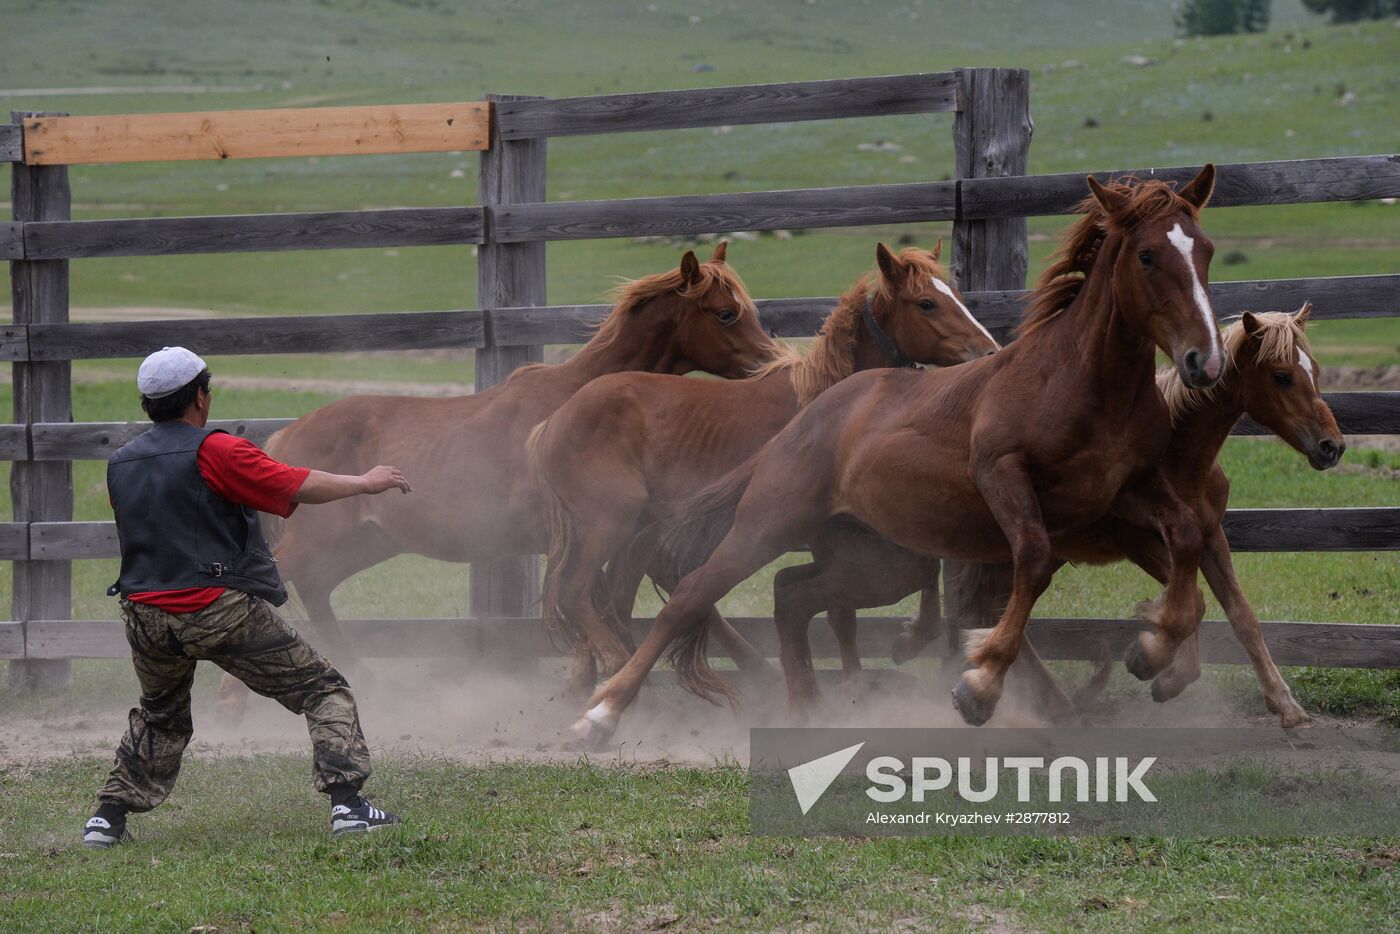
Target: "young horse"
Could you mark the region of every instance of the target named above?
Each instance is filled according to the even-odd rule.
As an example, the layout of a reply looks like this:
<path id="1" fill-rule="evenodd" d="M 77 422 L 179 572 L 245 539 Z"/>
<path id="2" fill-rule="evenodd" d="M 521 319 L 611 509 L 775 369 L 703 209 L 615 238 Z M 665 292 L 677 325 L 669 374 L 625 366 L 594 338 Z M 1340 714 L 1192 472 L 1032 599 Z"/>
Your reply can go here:
<path id="1" fill-rule="evenodd" d="M 330 599 L 335 587 L 352 575 L 406 551 L 446 561 L 469 562 L 543 551 L 548 542 L 544 518 L 527 476 L 525 443 L 529 432 L 583 386 L 603 374 L 638 369 L 679 375 L 698 369 L 732 379 L 743 378 L 774 358 L 781 349 L 761 328 L 756 309 L 737 274 L 725 262 L 725 244 L 721 242 L 710 261 L 702 264 L 688 251 L 677 269 L 629 282 L 618 289 L 614 307 L 591 340 L 564 364 L 523 366 L 501 384 L 474 395 L 439 399 L 380 396 L 351 397 L 320 408 L 274 435 L 267 448 L 274 457 L 342 473 L 357 473 L 380 461 L 395 463 L 414 481 L 414 496 L 348 499 L 313 511 L 301 510 L 281 524 L 274 548 L 283 576 L 292 582 L 329 656 L 342 665 L 357 658 L 339 630 Z"/>
<path id="2" fill-rule="evenodd" d="M 879 370 L 856 374 L 829 390 L 795 417 L 759 454 L 710 492 L 738 503 L 731 529 L 707 561 L 684 579 L 627 665 L 597 691 L 574 730 L 589 740 L 608 736 L 664 649 L 681 639 L 672 656 L 683 684 L 705 697 L 733 691 L 708 668 L 704 654 L 708 608 L 747 576 L 785 551 L 821 541 L 828 520 L 844 515 L 911 551 L 982 562 L 1014 561 L 1014 584 L 1006 612 L 954 692 L 955 704 L 968 722 L 985 723 L 999 699 L 1006 670 L 1015 658 L 1030 611 L 1055 570 L 1052 540 L 1111 514 L 1161 532 L 1173 562 L 1156 633 L 1147 633 L 1128 663 L 1139 676 L 1160 672 L 1198 622 L 1205 605 L 1195 581 L 1202 541 L 1193 513 L 1176 496 L 1159 467 L 1170 433 L 1170 416 L 1153 380 L 1155 347 L 1168 352 L 1191 387 L 1211 387 L 1220 377 L 1226 363 L 1205 286 L 1211 248 L 1196 219 L 1214 184 L 1214 166 L 1208 166 L 1178 193 L 1158 180 L 1104 186 L 1089 178 L 1090 193 L 1053 280 L 1040 291 L 1019 341 L 991 356 L 943 371 Z M 703 535 L 715 511 L 696 513 L 695 530 Z M 796 633 L 779 631 L 785 652 L 795 651 Z"/>
<path id="3" fill-rule="evenodd" d="M 1221 529 L 1230 483 L 1215 460 L 1235 424 L 1246 414 L 1302 453 L 1317 471 L 1336 466 L 1346 446 L 1317 383 L 1317 364 L 1311 354 L 1304 331 L 1311 305 L 1294 313 L 1246 314 L 1222 334 L 1231 365 L 1215 389 L 1200 391 L 1186 387 L 1175 370 L 1165 369 L 1156 377 L 1174 426 L 1164 466 L 1173 487 L 1197 515 L 1206 541 L 1201 569 L 1251 660 L 1267 704 L 1287 729 L 1309 721 L 1277 670 L 1262 639 L 1257 620 L 1234 575 L 1228 544 Z M 784 569 L 775 580 L 775 621 L 778 626 L 804 630 L 815 612 L 836 598 L 856 609 L 888 605 L 927 585 L 938 569 L 938 561 L 906 551 L 854 527 L 827 539 L 827 550 L 814 565 Z M 1058 558 L 1099 565 L 1128 558 L 1165 583 L 1171 562 L 1158 535 L 1106 518 L 1073 539 L 1062 539 L 1054 546 Z M 1174 662 L 1153 681 L 1153 698 L 1161 702 L 1177 695 L 1200 674 L 1198 633 L 1184 643 Z M 919 618 L 896 642 L 896 662 L 913 657 L 937 636 L 942 626 Z M 1021 646 L 1028 672 L 1042 687 L 1046 709 L 1063 711 L 1068 703 L 1029 645 Z M 790 699 L 798 710 L 816 699 L 808 656 L 792 660 L 808 669 L 788 673 Z M 851 643 L 841 654 L 854 653 L 854 632 L 837 634 Z M 954 652 L 959 650 L 956 633 L 949 632 Z M 975 645 L 981 634 L 968 632 L 969 644 Z M 979 575 L 980 579 L 995 582 L 995 575 Z M 1154 613 L 1155 603 L 1143 607 Z"/>
<path id="4" fill-rule="evenodd" d="M 861 278 L 829 315 L 811 352 L 804 357 L 790 350 L 747 380 L 727 382 L 630 372 L 598 378 L 574 395 L 530 439 L 530 460 L 551 525 L 544 609 L 566 637 L 577 640 L 572 684 L 586 696 L 596 684 L 595 652 L 607 674 L 615 672 L 631 654 L 630 620 L 636 591 L 654 549 L 654 535 L 646 534 L 658 517 L 658 506 L 682 500 L 743 462 L 818 394 L 858 370 L 916 363 L 950 366 L 995 352 L 997 345 L 945 281 L 937 254 L 910 248 L 896 256 L 880 243 L 876 251 L 878 273 Z M 710 623 L 739 662 L 752 666 L 764 662 L 714 611 Z M 595 585 L 606 564 L 605 596 L 595 601 Z"/>

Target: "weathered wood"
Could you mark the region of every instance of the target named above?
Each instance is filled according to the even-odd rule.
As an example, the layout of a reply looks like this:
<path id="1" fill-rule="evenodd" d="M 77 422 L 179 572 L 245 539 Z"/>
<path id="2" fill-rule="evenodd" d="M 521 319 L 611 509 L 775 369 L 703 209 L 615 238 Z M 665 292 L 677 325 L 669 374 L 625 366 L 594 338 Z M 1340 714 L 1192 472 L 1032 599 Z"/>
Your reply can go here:
<path id="1" fill-rule="evenodd" d="M 0 524 L 0 560 L 27 560 L 29 555 L 29 525 L 24 522 L 5 522 Z"/>
<path id="2" fill-rule="evenodd" d="M 32 522 L 29 528 L 29 546 L 31 559 L 38 561 L 120 557 L 119 543 L 115 523 L 110 521 L 56 521 L 52 522 Z"/>
<path id="3" fill-rule="evenodd" d="M 1346 434 L 1400 434 L 1400 392 L 1330 392 L 1322 394 L 1325 402 L 1329 405 L 1342 431 Z M 1267 435 L 1273 433 L 1246 417 L 1236 426 L 1233 435 Z"/>
<path id="4" fill-rule="evenodd" d="M 29 453 L 28 431 L 25 425 L 8 425 L 0 425 L 0 461 L 31 459 Z"/>
<path id="5" fill-rule="evenodd" d="M 470 244 L 482 242 L 483 213 L 479 207 L 421 208 L 331 212 L 100 220 L 56 223 L 26 223 L 23 229 L 25 257 L 33 259 L 291 251 L 409 246 Z"/>
<path id="6" fill-rule="evenodd" d="M 164 346 L 180 345 L 202 354 L 260 354 L 482 347 L 485 342 L 485 326 L 481 311 L 463 311 L 320 316 L 291 316 L 31 325 L 27 335 L 30 360 L 55 360 L 142 357 Z"/>
<path id="7" fill-rule="evenodd" d="M 66 323 L 69 315 L 69 281 L 67 260 L 24 260 L 10 263 L 14 324 L 18 325 Z M 12 465 L 10 481 L 13 520 L 20 522 L 71 520 L 73 512 L 72 464 L 68 463 L 19 461 Z M 71 363 L 63 362 L 15 362 L 12 367 L 14 423 L 21 424 L 39 421 L 53 422 L 72 421 Z M 18 560 L 13 562 L 12 610 L 15 621 L 71 618 L 71 564 L 65 560 Z M 12 167 L 11 201 L 15 220 L 26 222 L 66 221 L 71 215 L 71 195 L 66 167 L 33 167 L 16 163 Z M 71 681 L 71 668 L 66 662 L 46 663 L 14 662 L 9 666 L 9 684 L 19 688 L 67 686 Z M 11 118 L 17 122 L 30 115 L 17 112 Z"/>
<path id="8" fill-rule="evenodd" d="M 482 153 L 479 178 L 479 202 L 489 210 L 490 236 L 478 252 L 477 275 L 478 304 L 484 309 L 538 306 L 546 304 L 546 248 L 544 243 L 504 243 L 498 232 L 499 212 L 521 202 L 544 202 L 546 195 L 546 141 L 542 139 L 503 141 L 498 121 L 501 106 L 532 99 L 509 95 L 487 95 L 493 106 L 489 149 Z M 469 609 L 473 616 L 527 616 L 537 606 L 540 589 L 540 570 L 538 557 L 524 556 L 473 563 L 470 570 Z M 496 344 L 493 336 L 486 349 L 476 352 L 476 387 L 479 391 L 502 382 L 519 366 L 543 360 L 543 346 L 536 345 L 505 346 Z"/>
<path id="9" fill-rule="evenodd" d="M 480 645 L 505 645 L 512 654 L 524 657 L 557 657 L 542 620 L 535 618 L 342 620 L 343 629 L 368 658 L 477 655 Z M 1365 668 L 1400 668 L 1400 625 L 1264 621 L 1260 628 L 1277 664 Z M 1145 625 L 1136 619 L 1036 618 L 1029 624 L 1028 635 L 1042 657 L 1054 660 L 1117 659 Z M 119 621 L 31 621 L 24 646 L 29 658 L 124 658 L 130 656 Z M 1248 664 L 1226 621 L 1205 619 L 1201 625 L 1202 659 L 1208 664 Z M 904 620 L 890 617 L 861 617 L 857 644 L 865 659 L 885 658 Z M 771 619 L 743 617 L 729 620 L 763 655 L 776 656 L 778 645 Z M 838 647 L 823 617 L 816 618 L 810 627 L 813 655 L 818 658 L 833 658 Z M 0 623 L 0 659 L 15 650 L 14 623 Z M 633 632 L 639 638 L 651 626 L 651 619 L 633 619 Z M 941 651 L 941 642 L 929 647 L 931 652 Z"/>
<path id="10" fill-rule="evenodd" d="M 1034 127 L 1029 108 L 1029 73 L 1023 69 L 959 69 L 960 105 L 953 128 L 958 193 L 972 180 L 1025 174 Z M 958 216 L 953 225 L 952 273 L 963 294 L 996 290 L 1018 290 L 1025 287 L 1028 261 L 1028 232 L 1025 218 L 969 219 L 958 198 Z M 943 566 L 946 613 L 953 619 L 967 616 L 969 604 L 977 598 L 966 586 L 962 562 L 944 561 Z M 1011 338 L 1007 329 L 988 326 L 988 330 L 1003 344 Z"/>
<path id="11" fill-rule="evenodd" d="M 487 143 L 488 105 L 482 102 L 439 103 L 95 116 L 32 117 L 24 120 L 24 161 L 31 165 L 44 165 L 317 156 L 353 154 L 435 152 L 483 149 Z"/>
<path id="12" fill-rule="evenodd" d="M 37 423 L 31 426 L 32 459 L 38 461 L 53 460 L 106 459 L 119 447 L 150 428 L 150 421 L 98 423 Z M 294 422 L 293 417 L 237 420 L 211 420 L 208 425 L 251 440 L 263 447 L 273 433 Z M 0 459 L 8 459 L 3 456 L 4 447 L 0 445 Z M 5 435 L 0 431 L 0 443 Z"/>
<path id="13" fill-rule="evenodd" d="M 675 196 L 601 201 L 534 203 L 491 208 L 493 238 L 502 243 L 666 235 L 688 235 L 716 232 L 886 224 L 953 219 L 956 215 L 956 184 L 952 182 L 748 192 L 716 195 Z"/>
<path id="14" fill-rule="evenodd" d="M 19 162 L 23 160 L 23 153 L 22 124 L 6 124 L 0 126 L 0 162 Z"/>
<path id="15" fill-rule="evenodd" d="M 24 623 L 11 621 L 0 622 L 0 659 L 23 659 L 25 655 L 25 644 Z"/>
<path id="16" fill-rule="evenodd" d="M 825 119 L 953 111 L 957 106 L 956 78 L 951 72 L 830 80 L 555 99 L 501 101 L 496 104 L 496 116 L 503 140 L 730 125 L 791 122 Z"/>
<path id="17" fill-rule="evenodd" d="M 1241 552 L 1375 551 L 1400 549 L 1400 507 L 1374 507 L 1370 508 L 1268 509 L 1236 509 L 1228 511 L 1222 524 L 1232 549 Z"/>
<path id="18" fill-rule="evenodd" d="M 24 249 L 21 223 L 16 221 L 0 222 L 0 260 L 16 260 L 24 258 Z"/>
<path id="19" fill-rule="evenodd" d="M 1384 155 L 1218 165 L 1216 186 L 1210 203 L 1214 207 L 1348 201 L 1400 196 L 1400 155 Z M 964 181 L 961 188 L 961 205 L 964 218 L 993 218 L 1070 214 L 1088 194 L 1085 173 L 1027 176 L 1020 172 L 1017 177 Z M 1093 172 L 1100 181 L 1131 176 L 1183 183 L 1193 178 L 1201 166 Z"/>
<path id="20" fill-rule="evenodd" d="M 28 332 L 28 325 L 22 324 L 2 324 L 0 328 L 0 361 L 16 362 L 27 361 L 29 357 L 27 336 Z"/>

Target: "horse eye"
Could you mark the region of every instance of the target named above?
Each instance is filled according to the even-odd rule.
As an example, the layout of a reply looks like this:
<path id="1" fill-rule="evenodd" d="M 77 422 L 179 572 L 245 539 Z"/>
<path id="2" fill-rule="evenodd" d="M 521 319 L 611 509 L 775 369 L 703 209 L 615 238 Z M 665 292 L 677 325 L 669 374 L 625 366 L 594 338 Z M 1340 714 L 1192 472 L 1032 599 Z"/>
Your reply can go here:
<path id="1" fill-rule="evenodd" d="M 1281 387 L 1287 387 L 1291 385 L 1292 381 L 1291 374 L 1284 372 L 1275 372 L 1273 375 L 1273 379 L 1276 384 Z"/>
<path id="2" fill-rule="evenodd" d="M 935 303 L 929 299 L 923 299 L 918 302 L 918 306 L 922 311 L 927 312 L 933 311 L 935 307 Z"/>
<path id="3" fill-rule="evenodd" d="M 1149 267 L 1153 264 L 1153 257 L 1151 251 L 1140 251 L 1137 256 L 1142 266 Z"/>
<path id="4" fill-rule="evenodd" d="M 717 312 L 716 316 L 722 325 L 729 325 L 738 320 L 738 313 L 732 309 L 724 309 Z"/>

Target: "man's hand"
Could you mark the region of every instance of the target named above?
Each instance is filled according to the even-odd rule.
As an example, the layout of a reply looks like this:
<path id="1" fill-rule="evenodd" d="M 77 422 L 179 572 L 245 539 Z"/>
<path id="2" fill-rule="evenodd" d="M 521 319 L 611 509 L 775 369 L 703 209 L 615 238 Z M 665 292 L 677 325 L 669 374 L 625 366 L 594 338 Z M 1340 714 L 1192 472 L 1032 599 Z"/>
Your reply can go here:
<path id="1" fill-rule="evenodd" d="M 398 467 L 380 465 L 373 468 L 361 477 L 367 488 L 365 492 L 371 494 L 375 494 L 398 487 L 403 493 L 411 493 L 411 488 L 402 471 Z"/>

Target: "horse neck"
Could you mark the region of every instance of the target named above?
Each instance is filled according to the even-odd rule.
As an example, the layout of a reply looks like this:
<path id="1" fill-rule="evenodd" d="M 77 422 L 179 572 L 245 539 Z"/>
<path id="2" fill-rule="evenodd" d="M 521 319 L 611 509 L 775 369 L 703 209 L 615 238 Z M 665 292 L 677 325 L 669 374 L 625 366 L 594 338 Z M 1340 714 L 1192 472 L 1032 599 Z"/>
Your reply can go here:
<path id="1" fill-rule="evenodd" d="M 1042 342 L 1053 345 L 1028 355 L 1044 360 L 1047 366 L 1073 361 L 1078 388 L 1102 400 L 1104 405 L 1133 409 L 1143 392 L 1155 393 L 1155 344 L 1148 335 L 1130 325 L 1112 289 L 1112 271 L 1122 242 L 1116 239 L 1104 244 L 1077 295 L 1059 315 L 1016 342 L 1029 342 L 1028 351 Z"/>
<path id="2" fill-rule="evenodd" d="M 855 310 L 864 300 L 863 293 L 856 301 L 833 310 L 816 341 L 808 353 L 785 369 L 801 405 L 805 406 L 827 389 L 849 376 L 855 371 L 866 367 L 861 365 L 861 337 L 852 335 L 866 334 L 866 328 L 851 319 L 856 315 Z M 873 341 L 868 335 L 863 339 L 873 347 Z M 871 362 L 868 366 L 877 366 L 882 364 Z"/>
<path id="3" fill-rule="evenodd" d="M 657 372 L 677 372 L 682 369 L 683 357 L 675 351 L 672 340 L 674 315 L 666 313 L 660 305 L 668 301 L 680 301 L 678 296 L 668 293 L 651 299 L 624 313 L 630 320 L 624 321 L 611 340 L 600 340 L 597 336 L 561 366 L 567 368 L 568 374 L 584 382 L 609 373 L 634 370 Z"/>
<path id="4" fill-rule="evenodd" d="M 1177 418 L 1167 459 L 1167 467 L 1173 478 L 1187 483 L 1198 482 L 1208 476 L 1231 432 L 1246 410 L 1236 390 L 1237 381 L 1228 376 L 1200 404 L 1181 413 Z"/>

